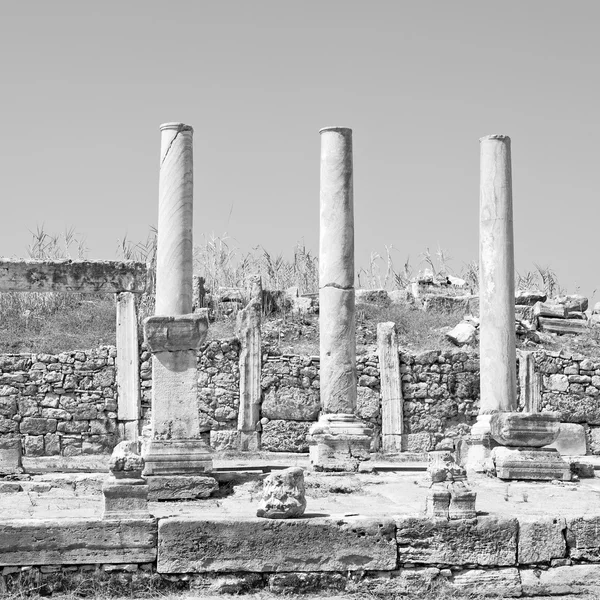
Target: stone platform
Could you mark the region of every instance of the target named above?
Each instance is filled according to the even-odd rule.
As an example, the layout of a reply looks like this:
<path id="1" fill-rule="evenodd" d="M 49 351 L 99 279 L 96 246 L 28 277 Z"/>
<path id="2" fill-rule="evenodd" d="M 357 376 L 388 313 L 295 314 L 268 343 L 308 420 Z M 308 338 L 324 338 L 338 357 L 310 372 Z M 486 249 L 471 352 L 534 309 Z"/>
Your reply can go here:
<path id="1" fill-rule="evenodd" d="M 452 521 L 425 518 L 424 511 L 429 482 L 423 470 L 345 474 L 306 473 L 307 510 L 303 518 L 276 522 L 255 517 L 265 465 L 239 465 L 221 466 L 224 479 L 220 497 L 194 501 L 150 502 L 151 519 L 126 521 L 101 521 L 103 473 L 33 475 L 29 480 L 11 481 L 13 490 L 0 494 L 0 572 L 4 578 L 24 567 L 50 570 L 67 566 L 87 569 L 98 564 L 116 571 L 139 568 L 188 581 L 237 577 L 264 587 L 285 589 L 290 581 L 309 583 L 319 588 L 333 582 L 347 590 L 356 585 L 380 585 L 411 589 L 420 582 L 442 581 L 455 589 L 500 592 L 506 597 L 586 590 L 600 584 L 600 478 L 569 482 L 505 482 L 482 476 L 469 479 L 477 494 L 477 518 Z"/>

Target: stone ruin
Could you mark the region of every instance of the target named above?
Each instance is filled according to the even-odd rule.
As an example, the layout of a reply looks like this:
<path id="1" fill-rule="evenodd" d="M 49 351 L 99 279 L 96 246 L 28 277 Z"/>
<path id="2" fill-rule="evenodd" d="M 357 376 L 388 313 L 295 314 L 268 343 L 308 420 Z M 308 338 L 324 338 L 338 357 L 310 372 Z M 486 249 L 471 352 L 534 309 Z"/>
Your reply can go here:
<path id="1" fill-rule="evenodd" d="M 102 518 L 71 518 L 23 521 L 0 521 L 0 585 L 6 591 L 15 574 L 32 571 L 39 580 L 72 567 L 79 573 L 102 564 L 103 573 L 157 572 L 174 583 L 189 582 L 212 591 L 220 580 L 223 588 L 237 591 L 268 585 L 271 590 L 352 586 L 356 582 L 394 586 L 396 591 L 441 580 L 457 589 L 505 593 L 510 596 L 582 589 L 600 583 L 600 514 L 522 517 L 486 515 L 475 506 L 478 486 L 488 491 L 480 473 L 494 474 L 493 489 L 498 497 L 498 481 L 570 482 L 571 468 L 550 445 L 560 433 L 559 417 L 552 412 L 518 411 L 516 381 L 515 307 L 510 139 L 496 134 L 481 139 L 480 254 L 481 407 L 467 444 L 459 456 L 448 448 L 430 453 L 425 484 L 419 511 L 389 516 L 379 498 L 380 513 L 370 517 L 351 510 L 338 514 L 308 514 L 303 468 L 274 469 L 264 478 L 261 501 L 254 515 L 222 512 L 219 500 L 208 511 L 200 501 L 191 512 L 176 514 L 150 506 L 157 501 L 208 499 L 223 482 L 233 481 L 231 471 L 215 469 L 209 435 L 196 408 L 197 385 L 196 352 L 207 337 L 208 323 L 206 312 L 193 312 L 192 271 L 192 214 L 193 196 L 192 127 L 178 123 L 161 125 L 161 139 L 156 314 L 144 322 L 144 338 L 154 366 L 151 439 L 141 445 L 134 427 L 122 427 L 123 440 L 114 448 L 102 486 Z M 320 417 L 310 429 L 310 476 L 312 484 L 349 476 L 358 477 L 378 470 L 371 459 L 372 428 L 357 416 L 357 361 L 355 343 L 354 247 L 352 133 L 348 128 L 332 127 L 321 130 L 320 325 Z M 259 450 L 260 384 L 260 278 L 251 280 L 252 300 L 238 315 L 242 390 L 238 415 L 238 450 Z M 383 451 L 394 454 L 403 449 L 402 375 L 393 323 L 379 323 L 378 334 L 383 419 L 381 433 Z M 0 463 L 16 489 L 22 471 L 20 445 L 2 441 Z"/>

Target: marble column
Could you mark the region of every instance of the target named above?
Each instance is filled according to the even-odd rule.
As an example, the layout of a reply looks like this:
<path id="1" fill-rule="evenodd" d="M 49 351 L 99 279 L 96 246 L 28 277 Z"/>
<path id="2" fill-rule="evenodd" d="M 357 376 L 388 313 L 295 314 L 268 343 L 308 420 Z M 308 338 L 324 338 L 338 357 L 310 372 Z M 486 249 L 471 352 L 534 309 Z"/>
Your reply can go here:
<path id="1" fill-rule="evenodd" d="M 354 267 L 353 153 L 351 128 L 329 127 L 321 130 L 319 296 L 320 356 L 320 387 L 322 414 L 318 422 L 312 429 L 311 461 L 316 468 L 330 468 L 334 470 L 355 470 L 359 461 L 368 459 L 371 430 L 366 428 L 354 415 L 357 399 Z"/>
<path id="2" fill-rule="evenodd" d="M 205 310 L 192 315 L 193 217 L 193 170 L 192 127 L 179 123 L 169 123 L 161 126 L 161 142 L 156 282 L 156 315 L 145 320 L 145 337 L 153 356 L 152 438 L 145 450 L 145 475 L 163 478 L 149 483 L 151 490 L 159 490 L 163 487 L 173 488 L 180 485 L 191 490 L 190 497 L 194 497 L 193 484 L 188 476 L 184 482 L 176 476 L 191 475 L 212 470 L 212 460 L 208 443 L 208 426 L 200 421 L 197 403 L 197 378 L 196 351 L 206 337 L 208 322 Z"/>
<path id="3" fill-rule="evenodd" d="M 479 260 L 480 338 L 480 408 L 476 423 L 472 427 L 467 467 L 475 471 L 481 472 L 489 468 L 490 448 L 490 419 L 492 414 L 498 411 L 511 411 L 517 409 L 516 372 L 515 300 L 514 289 L 514 254 L 511 157 L 510 137 L 502 135 L 490 135 L 480 139 L 480 247 Z"/>

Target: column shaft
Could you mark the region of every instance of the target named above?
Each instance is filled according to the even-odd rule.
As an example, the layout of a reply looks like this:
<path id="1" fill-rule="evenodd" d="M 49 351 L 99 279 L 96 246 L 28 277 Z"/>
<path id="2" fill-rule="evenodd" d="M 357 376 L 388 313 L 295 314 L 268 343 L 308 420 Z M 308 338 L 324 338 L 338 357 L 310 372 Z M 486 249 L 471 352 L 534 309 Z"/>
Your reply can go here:
<path id="1" fill-rule="evenodd" d="M 517 409 L 515 319 L 513 215 L 510 137 L 501 135 L 492 135 L 480 139 L 480 275 L 480 341 L 481 397 L 480 414 L 484 415 L 499 411 L 513 411 Z"/>
<path id="2" fill-rule="evenodd" d="M 329 128 L 321 130 L 320 209 L 320 250 L 319 259 L 320 315 L 320 375 L 322 407 L 325 413 L 353 413 L 356 407 L 356 357 L 354 268 L 353 158 L 352 153 L 352 130 L 345 128 Z"/>

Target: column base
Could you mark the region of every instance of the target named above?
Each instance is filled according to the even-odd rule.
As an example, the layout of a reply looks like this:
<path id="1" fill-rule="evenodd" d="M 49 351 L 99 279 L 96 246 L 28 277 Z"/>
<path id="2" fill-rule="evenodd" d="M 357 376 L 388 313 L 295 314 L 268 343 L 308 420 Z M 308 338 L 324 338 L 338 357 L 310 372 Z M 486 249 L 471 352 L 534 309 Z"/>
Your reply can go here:
<path id="1" fill-rule="evenodd" d="M 547 481 L 552 480 L 571 481 L 570 465 L 561 458 L 557 450 L 552 448 L 517 447 L 497 446 L 492 450 L 491 455 L 495 465 L 497 477 L 504 480 L 528 480 Z"/>
<path id="2" fill-rule="evenodd" d="M 116 478 L 111 475 L 105 481 L 102 488 L 104 499 L 104 504 L 102 516 L 103 519 L 115 519 L 124 520 L 149 518 L 148 501 L 148 487 L 145 480 L 140 477 L 138 472 L 138 477 L 130 478 Z"/>
<path id="3" fill-rule="evenodd" d="M 310 463 L 316 471 L 344 471 L 353 472 L 357 471 L 360 463 L 370 459 L 370 449 L 372 434 L 372 429 L 368 428 L 352 414 L 327 414 L 320 417 L 317 423 L 313 425 L 309 431 L 311 442 L 309 450 Z"/>
<path id="4" fill-rule="evenodd" d="M 163 475 L 195 475 L 212 471 L 213 466 L 211 450 L 208 440 L 208 434 L 202 438 L 194 439 L 184 439 L 150 440 L 144 452 L 145 467 L 144 476 Z"/>
<path id="5" fill-rule="evenodd" d="M 465 439 L 466 447 L 466 457 L 463 465 L 467 471 L 478 473 L 488 472 L 493 470 L 493 463 L 491 457 L 491 450 L 495 442 L 492 440 L 490 432 L 490 421 L 492 414 L 487 415 L 479 415 L 474 425 L 472 426 L 470 436 Z"/>

